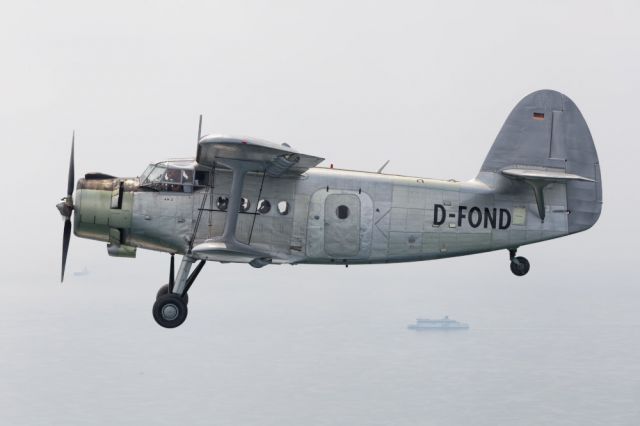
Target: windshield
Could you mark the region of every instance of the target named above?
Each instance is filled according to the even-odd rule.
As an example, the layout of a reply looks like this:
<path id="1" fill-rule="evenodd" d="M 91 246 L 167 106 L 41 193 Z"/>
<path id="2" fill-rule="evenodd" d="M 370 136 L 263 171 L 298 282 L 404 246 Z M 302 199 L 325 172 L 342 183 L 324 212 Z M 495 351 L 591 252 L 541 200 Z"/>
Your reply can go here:
<path id="1" fill-rule="evenodd" d="M 143 179 L 143 184 L 152 184 L 161 182 L 166 170 L 166 167 L 162 166 L 151 166 L 154 167 L 148 174 L 144 181 Z"/>
<path id="2" fill-rule="evenodd" d="M 184 192 L 193 192 L 194 172 L 193 167 L 187 166 L 177 166 L 170 164 L 162 163 L 164 164 L 150 165 L 140 178 L 141 185 L 153 188 L 159 191 Z"/>
<path id="3" fill-rule="evenodd" d="M 140 174 L 139 180 L 141 183 L 145 181 L 150 173 L 152 172 L 155 167 L 155 165 L 149 165 L 141 175 Z"/>

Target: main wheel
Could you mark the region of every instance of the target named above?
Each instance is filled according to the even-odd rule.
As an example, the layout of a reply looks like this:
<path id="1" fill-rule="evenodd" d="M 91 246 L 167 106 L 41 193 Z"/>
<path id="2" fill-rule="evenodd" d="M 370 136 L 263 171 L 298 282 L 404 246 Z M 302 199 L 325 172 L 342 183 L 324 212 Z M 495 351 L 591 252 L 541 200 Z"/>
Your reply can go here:
<path id="1" fill-rule="evenodd" d="M 156 322 L 161 326 L 167 328 L 175 328 L 182 324 L 186 319 L 188 311 L 187 305 L 180 296 L 173 294 L 167 294 L 159 297 L 153 305 L 153 316 Z"/>
<path id="2" fill-rule="evenodd" d="M 161 296 L 169 294 L 169 286 L 170 285 L 166 284 L 162 286 L 161 286 L 158 291 L 157 293 L 156 300 L 160 298 Z M 188 294 L 183 294 L 182 298 L 187 305 L 188 305 L 189 299 Z"/>
<path id="3" fill-rule="evenodd" d="M 517 276 L 523 276 L 528 273 L 530 268 L 530 263 L 525 257 L 519 256 L 513 259 L 510 264 L 510 268 L 513 274 Z"/>

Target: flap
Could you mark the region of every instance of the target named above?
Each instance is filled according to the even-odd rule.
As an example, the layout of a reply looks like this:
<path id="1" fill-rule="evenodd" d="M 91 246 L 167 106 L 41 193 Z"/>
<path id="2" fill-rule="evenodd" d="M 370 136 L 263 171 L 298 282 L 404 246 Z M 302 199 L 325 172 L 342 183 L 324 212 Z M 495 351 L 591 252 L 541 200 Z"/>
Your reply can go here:
<path id="1" fill-rule="evenodd" d="M 551 170 L 530 169 L 520 168 L 511 168 L 502 170 L 501 173 L 506 176 L 512 178 L 528 180 L 536 180 L 554 182 L 579 181 L 586 181 L 593 182 L 595 180 L 574 174 L 570 174 L 560 170 L 555 171 Z"/>
<path id="2" fill-rule="evenodd" d="M 322 162 L 324 158 L 317 157 L 300 153 L 285 144 L 280 145 L 269 142 L 251 138 L 242 138 L 218 135 L 208 135 L 199 140 L 196 160 L 199 164 L 210 166 L 217 164 L 224 164 L 224 160 L 246 161 L 248 163 L 255 163 L 255 168 L 251 171 L 265 171 L 271 176 L 280 176 L 287 173 L 300 174 Z"/>

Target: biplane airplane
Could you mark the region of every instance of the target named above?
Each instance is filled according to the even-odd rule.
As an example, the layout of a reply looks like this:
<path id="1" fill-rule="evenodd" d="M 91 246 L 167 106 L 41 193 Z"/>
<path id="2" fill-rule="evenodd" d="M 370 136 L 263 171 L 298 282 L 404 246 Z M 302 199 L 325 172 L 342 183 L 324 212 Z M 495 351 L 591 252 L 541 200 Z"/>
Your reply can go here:
<path id="1" fill-rule="evenodd" d="M 531 93 L 519 102 L 506 120 L 476 177 L 470 181 L 440 180 L 384 174 L 382 169 L 370 172 L 318 167 L 323 158 L 297 152 L 286 144 L 276 144 L 251 138 L 211 135 L 200 137 L 201 119 L 195 160 L 169 160 L 149 165 L 139 177 L 121 178 L 101 173 L 88 173 L 77 182 L 74 198 L 74 143 L 72 139 L 67 195 L 57 207 L 64 219 L 61 281 L 64 275 L 72 223 L 75 236 L 106 242 L 109 256 L 135 257 L 137 248 L 170 253 L 169 281 L 159 289 L 152 312 L 157 324 L 169 328 L 180 326 L 187 318 L 188 292 L 207 261 L 247 263 L 257 269 L 272 264 L 302 264 L 351 265 L 419 261 L 508 249 L 511 272 L 519 277 L 528 273 L 530 265 L 526 258 L 515 255 L 518 247 L 583 231 L 596 224 L 602 208 L 602 189 L 598 157 L 588 126 L 575 104 L 563 94 L 547 90 Z M 176 274 L 174 268 L 174 254 L 183 255 Z"/>

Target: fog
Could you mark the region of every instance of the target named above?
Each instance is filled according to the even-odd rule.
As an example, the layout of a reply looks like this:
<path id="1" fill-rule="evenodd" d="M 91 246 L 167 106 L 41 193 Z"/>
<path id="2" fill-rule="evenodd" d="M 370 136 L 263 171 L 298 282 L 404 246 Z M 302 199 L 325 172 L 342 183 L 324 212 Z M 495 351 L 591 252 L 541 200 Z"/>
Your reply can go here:
<path id="1" fill-rule="evenodd" d="M 640 4 L 632 1 L 572 2 L 351 2 L 33 2 L 4 3 L 0 15 L 0 115 L 4 184 L 1 290 L 5 296 L 0 323 L 0 425 L 161 424 L 246 425 L 477 425 L 602 424 L 631 425 L 640 424 L 640 295 L 636 275 L 639 193 L 635 185 L 639 147 Z M 76 178 L 91 170 L 122 176 L 138 176 L 150 161 L 195 156 L 198 114 L 204 114 L 204 133 L 242 134 L 283 143 L 347 169 L 376 170 L 388 159 L 387 173 L 466 180 L 474 177 L 508 113 L 523 96 L 540 88 L 557 89 L 572 98 L 584 114 L 599 153 L 605 203 L 600 221 L 588 232 L 519 249 L 531 262 L 531 272 L 523 278 L 511 275 L 506 251 L 430 262 L 372 266 L 271 266 L 257 270 L 245 265 L 207 264 L 190 292 L 189 319 L 176 330 L 161 329 L 150 315 L 157 288 L 168 280 L 168 255 L 139 250 L 137 259 L 109 258 L 104 243 L 72 237 L 65 284 L 59 285 L 62 221 L 54 205 L 65 195 L 71 133 L 76 130 Z M 457 333 L 414 333 L 405 328 L 417 318 L 447 315 L 470 324 L 470 330 Z M 86 267 L 89 275 L 73 276 Z"/>

